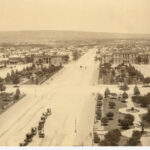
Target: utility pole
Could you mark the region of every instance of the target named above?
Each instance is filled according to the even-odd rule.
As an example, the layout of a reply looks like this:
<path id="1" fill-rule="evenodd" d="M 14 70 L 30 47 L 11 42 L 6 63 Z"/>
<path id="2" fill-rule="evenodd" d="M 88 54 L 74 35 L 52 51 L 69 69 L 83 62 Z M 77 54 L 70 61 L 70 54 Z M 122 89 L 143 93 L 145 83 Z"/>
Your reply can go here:
<path id="1" fill-rule="evenodd" d="M 36 86 L 35 88 L 35 98 L 36 96 Z"/>
<path id="2" fill-rule="evenodd" d="M 75 134 L 77 132 L 76 127 L 76 118 L 75 121 Z"/>

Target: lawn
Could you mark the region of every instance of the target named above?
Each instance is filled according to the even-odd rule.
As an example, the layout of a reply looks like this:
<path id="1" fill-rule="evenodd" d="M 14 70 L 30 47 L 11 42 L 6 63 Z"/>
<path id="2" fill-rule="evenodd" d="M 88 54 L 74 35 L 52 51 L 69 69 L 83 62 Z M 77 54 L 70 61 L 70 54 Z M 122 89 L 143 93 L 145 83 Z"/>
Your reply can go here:
<path id="1" fill-rule="evenodd" d="M 14 93 L 7 93 L 3 92 L 5 93 L 0 93 L 0 108 L 2 108 L 2 106 L 7 104 L 11 101 L 13 100 L 13 96 L 12 98 L 13 94 Z"/>
<path id="2" fill-rule="evenodd" d="M 3 92 L 4 93 L 0 93 L 0 114 L 3 113 L 3 112 L 14 104 L 25 96 L 26 95 L 20 95 L 19 99 L 17 100 L 14 99 L 14 94 L 13 93 L 9 93 Z"/>
<path id="3" fill-rule="evenodd" d="M 120 129 L 120 126 L 118 126 L 118 119 L 122 119 L 124 116 L 124 114 L 119 113 L 118 109 L 119 110 L 121 108 L 126 107 L 126 103 L 123 103 L 117 99 L 104 99 L 104 104 L 103 102 L 104 107 L 103 105 L 104 111 L 103 109 L 104 113 L 104 115 L 105 117 L 108 112 L 113 112 L 114 116 L 113 115 L 113 120 L 109 120 L 108 125 L 103 128 L 108 131 L 118 128 Z M 109 102 L 114 102 L 116 106 L 115 105 L 114 109 L 109 108 Z"/>
<path id="4" fill-rule="evenodd" d="M 141 71 L 141 72 L 144 76 L 145 77 L 150 76 L 150 70 L 149 72 L 150 64 L 139 64 L 141 65 L 137 64 L 134 64 L 134 66 L 137 70 Z"/>

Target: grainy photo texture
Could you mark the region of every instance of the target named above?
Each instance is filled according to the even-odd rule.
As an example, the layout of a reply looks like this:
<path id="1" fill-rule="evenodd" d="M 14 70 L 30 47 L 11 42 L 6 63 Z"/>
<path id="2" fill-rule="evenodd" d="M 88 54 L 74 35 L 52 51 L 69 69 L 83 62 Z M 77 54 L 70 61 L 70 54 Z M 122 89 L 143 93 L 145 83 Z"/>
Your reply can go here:
<path id="1" fill-rule="evenodd" d="M 0 0 L 0 146 L 150 146 L 150 0 Z"/>

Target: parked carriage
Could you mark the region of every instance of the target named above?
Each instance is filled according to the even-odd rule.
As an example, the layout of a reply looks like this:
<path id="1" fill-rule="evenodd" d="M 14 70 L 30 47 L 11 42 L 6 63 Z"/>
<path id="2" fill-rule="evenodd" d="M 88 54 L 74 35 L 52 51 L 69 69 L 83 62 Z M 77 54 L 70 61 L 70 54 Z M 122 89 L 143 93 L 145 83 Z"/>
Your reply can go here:
<path id="1" fill-rule="evenodd" d="M 27 133 L 26 135 L 26 139 L 24 140 L 26 143 L 27 144 L 31 142 L 32 141 L 32 137 L 33 137 L 32 133 Z"/>
<path id="2" fill-rule="evenodd" d="M 39 130 L 39 138 L 44 138 L 45 137 L 44 130 Z"/>
<path id="3" fill-rule="evenodd" d="M 38 130 L 40 130 L 44 128 L 44 124 L 45 122 L 44 121 L 40 121 L 38 126 Z"/>
<path id="4" fill-rule="evenodd" d="M 31 132 L 33 136 L 37 134 L 37 129 L 38 128 L 34 127 L 32 129 L 31 127 Z"/>
<path id="5" fill-rule="evenodd" d="M 47 116 L 51 115 L 52 113 L 51 114 L 51 109 L 49 107 L 47 110 Z"/>

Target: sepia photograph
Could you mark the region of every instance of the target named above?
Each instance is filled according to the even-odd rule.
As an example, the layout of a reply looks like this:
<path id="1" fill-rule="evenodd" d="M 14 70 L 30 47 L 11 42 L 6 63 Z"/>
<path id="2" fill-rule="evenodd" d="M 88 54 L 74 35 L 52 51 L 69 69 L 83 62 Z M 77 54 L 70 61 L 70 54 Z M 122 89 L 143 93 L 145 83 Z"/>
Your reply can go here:
<path id="1" fill-rule="evenodd" d="M 81 147 L 102 148 L 109 146 L 117 147 L 124 146 L 150 146 L 150 0 L 0 0 L 0 146 L 8 147 L 12 146 L 23 147 L 39 146 L 58 147 Z"/>

